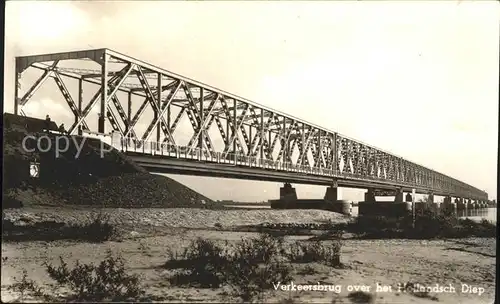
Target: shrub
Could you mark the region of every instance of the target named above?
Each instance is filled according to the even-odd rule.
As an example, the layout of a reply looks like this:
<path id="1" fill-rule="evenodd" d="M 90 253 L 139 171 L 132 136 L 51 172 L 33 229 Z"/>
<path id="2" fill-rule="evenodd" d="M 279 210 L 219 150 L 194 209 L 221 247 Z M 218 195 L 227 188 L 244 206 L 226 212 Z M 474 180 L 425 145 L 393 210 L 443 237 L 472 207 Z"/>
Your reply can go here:
<path id="1" fill-rule="evenodd" d="M 406 235 L 411 238 L 427 239 L 437 237 L 445 237 L 452 236 L 454 228 L 457 222 L 456 218 L 452 216 L 448 216 L 441 214 L 437 214 L 428 209 L 424 209 L 415 214 L 415 223 L 414 227 L 408 227 Z"/>
<path id="2" fill-rule="evenodd" d="M 290 267 L 283 258 L 284 251 L 282 238 L 275 238 L 269 235 L 262 234 L 257 238 L 239 241 L 235 245 L 222 247 L 209 240 L 199 239 L 194 241 L 180 254 L 170 250 L 169 256 L 175 258 L 164 265 L 168 268 L 183 268 L 183 270 L 169 279 L 172 284 L 187 285 L 212 288 L 227 284 L 232 288 L 233 292 L 245 301 L 251 301 L 258 296 L 262 296 L 264 290 L 272 287 L 272 283 L 289 280 L 291 271 Z"/>
<path id="3" fill-rule="evenodd" d="M 228 268 L 227 250 L 221 247 L 209 240 L 198 238 L 190 243 L 190 245 L 180 254 L 176 252 L 170 251 L 169 256 L 174 259 L 168 260 L 165 265 L 166 268 L 185 268 L 184 272 L 179 273 L 170 279 L 171 283 L 178 285 L 196 286 L 206 288 L 218 288 L 224 280 L 224 273 L 226 268 Z"/>
<path id="4" fill-rule="evenodd" d="M 341 241 L 334 241 L 326 246 L 319 241 L 301 242 L 297 241 L 291 245 L 289 254 L 288 255 L 290 261 L 295 262 L 304 263 L 317 262 L 322 263 L 328 266 L 337 267 L 341 265 L 340 259 Z"/>
<path id="5" fill-rule="evenodd" d="M 417 239 L 427 239 L 444 237 L 447 238 L 456 238 L 473 236 L 484 237 L 492 237 L 496 236 L 496 225 L 483 219 L 480 223 L 467 219 L 459 219 L 453 214 L 436 213 L 431 208 L 424 208 L 419 210 L 415 213 L 414 226 L 412 215 L 397 218 L 393 218 L 380 216 L 360 216 L 346 226 L 346 230 L 364 237 L 375 238 L 399 238 L 403 237 Z"/>
<path id="6" fill-rule="evenodd" d="M 373 303 L 374 301 L 374 297 L 372 294 L 360 291 L 355 291 L 357 292 L 352 292 L 348 294 L 347 298 L 353 303 L 358 303 L 362 304 Z"/>
<path id="7" fill-rule="evenodd" d="M 383 237 L 401 237 L 406 229 L 411 225 L 411 219 L 409 222 L 407 217 L 392 217 L 378 216 L 360 215 L 352 221 L 346 225 L 345 229 L 350 232 L 370 238 Z"/>
<path id="8" fill-rule="evenodd" d="M 236 249 L 236 253 L 247 258 L 250 262 L 255 263 L 265 263 L 270 262 L 272 258 L 281 254 L 282 256 L 285 252 L 283 246 L 284 241 L 283 237 L 279 236 L 274 236 L 270 234 L 264 233 L 260 233 L 259 237 L 250 239 L 243 240 L 237 243 Z"/>
<path id="9" fill-rule="evenodd" d="M 93 214 L 89 217 L 87 222 L 82 224 L 68 224 L 51 221 L 47 221 L 32 223 L 28 225 L 19 225 L 9 220 L 4 219 L 2 235 L 4 240 L 9 241 L 38 241 L 36 240 L 51 241 L 65 239 L 77 240 L 96 243 L 103 242 L 109 240 L 117 234 L 116 227 L 109 222 L 109 216 L 105 214 L 100 213 L 98 214 Z"/>
<path id="10" fill-rule="evenodd" d="M 237 295 L 245 302 L 253 301 L 256 297 L 262 303 L 264 289 L 270 289 L 274 283 L 288 281 L 291 279 L 291 268 L 283 257 L 285 253 L 283 246 L 283 238 L 279 237 L 274 237 L 268 234 L 260 234 L 259 237 L 247 240 L 243 240 L 235 245 L 233 254 L 229 259 L 230 263 L 227 272 L 227 280 L 233 291 Z"/>
<path id="11" fill-rule="evenodd" d="M 460 219 L 458 222 L 459 229 L 461 229 L 463 235 L 466 236 L 490 237 L 496 237 L 496 225 L 493 223 L 483 218 L 480 222 L 476 222 L 470 219 L 466 218 L 467 219 Z"/>
<path id="12" fill-rule="evenodd" d="M 45 264 L 47 272 L 51 279 L 55 280 L 58 284 L 67 286 L 74 294 L 75 300 L 82 300 L 101 301 L 105 300 L 114 301 L 123 301 L 137 298 L 145 292 L 140 290 L 139 283 L 139 277 L 135 275 L 130 275 L 125 272 L 124 261 L 120 256 L 114 258 L 110 250 L 108 251 L 106 259 L 101 261 L 99 265 L 89 264 L 81 264 L 78 260 L 73 269 L 69 269 L 67 263 L 60 257 L 61 266 L 55 267 L 50 264 Z"/>
<path id="13" fill-rule="evenodd" d="M 115 227 L 110 222 L 110 218 L 109 214 L 101 213 L 96 213 L 98 214 L 93 214 L 88 217 L 88 222 L 82 225 L 76 225 L 70 226 L 75 230 L 79 231 L 79 239 L 84 240 L 91 242 L 102 242 L 106 241 L 110 239 L 116 235 L 116 231 Z"/>
<path id="14" fill-rule="evenodd" d="M 14 276 L 15 283 L 9 286 L 8 289 L 20 293 L 20 297 L 17 301 L 23 302 L 26 300 L 25 296 L 31 295 L 35 297 L 43 297 L 44 295 L 39 286 L 32 280 L 28 279 L 27 272 L 24 268 L 23 270 L 23 274 L 20 280 Z"/>

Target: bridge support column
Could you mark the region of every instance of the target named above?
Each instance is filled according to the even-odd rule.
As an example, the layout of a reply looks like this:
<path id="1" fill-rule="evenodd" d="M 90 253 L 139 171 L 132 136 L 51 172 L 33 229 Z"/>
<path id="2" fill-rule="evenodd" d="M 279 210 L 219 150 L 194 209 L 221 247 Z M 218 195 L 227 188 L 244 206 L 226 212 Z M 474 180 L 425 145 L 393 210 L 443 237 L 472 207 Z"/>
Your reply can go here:
<path id="1" fill-rule="evenodd" d="M 325 200 L 330 202 L 334 202 L 338 201 L 338 188 L 333 186 L 331 186 L 327 188 L 326 191 L 324 198 Z"/>
<path id="2" fill-rule="evenodd" d="M 375 194 L 373 190 L 374 189 L 368 189 L 368 190 L 364 195 L 365 199 L 364 200 L 365 202 L 369 202 L 371 203 L 376 202 L 376 199 Z"/>
<path id="3" fill-rule="evenodd" d="M 280 199 L 278 200 L 272 200 L 270 201 L 271 205 L 271 208 L 276 209 L 292 209 L 297 207 L 297 201 L 298 203 L 295 187 L 294 189 L 290 183 L 285 183 L 283 187 L 280 188 Z"/>
<path id="4" fill-rule="evenodd" d="M 407 193 L 405 199 L 405 201 L 411 203 L 412 201 L 412 195 L 411 193 Z"/>
<path id="5" fill-rule="evenodd" d="M 461 211 L 466 209 L 466 205 L 463 200 L 462 198 L 456 198 L 455 201 L 457 206 L 457 210 Z"/>
<path id="6" fill-rule="evenodd" d="M 431 193 L 428 195 L 427 202 L 431 204 L 434 203 L 434 197 L 433 193 Z"/>
<path id="7" fill-rule="evenodd" d="M 455 214 L 456 212 L 456 204 L 452 203 L 452 198 L 448 196 L 444 198 L 443 202 L 440 206 L 440 209 L 442 213 L 447 214 Z"/>
<path id="8" fill-rule="evenodd" d="M 327 188 L 324 197 L 324 209 L 327 210 L 339 213 L 346 215 L 350 215 L 352 211 L 352 205 L 350 201 L 343 200 L 339 199 L 339 193 L 338 188 L 336 184 Z"/>
<path id="9" fill-rule="evenodd" d="M 404 203 L 403 198 L 404 193 L 402 189 L 398 189 L 396 192 L 395 198 L 394 202 L 397 203 Z"/>
<path id="10" fill-rule="evenodd" d="M 280 188 L 280 200 L 287 202 L 292 202 L 297 201 L 297 198 L 296 189 L 292 187 L 290 183 L 285 183 L 283 187 Z"/>

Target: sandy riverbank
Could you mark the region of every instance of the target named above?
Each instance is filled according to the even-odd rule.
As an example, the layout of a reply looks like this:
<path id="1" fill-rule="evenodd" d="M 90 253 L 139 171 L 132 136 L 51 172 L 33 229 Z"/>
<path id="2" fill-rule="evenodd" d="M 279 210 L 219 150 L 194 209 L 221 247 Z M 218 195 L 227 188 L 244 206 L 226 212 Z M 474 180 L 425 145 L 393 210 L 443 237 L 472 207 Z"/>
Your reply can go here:
<path id="1" fill-rule="evenodd" d="M 122 255 L 129 270 L 142 276 L 142 284 L 149 293 L 163 297 L 163 301 L 204 302 L 224 300 L 224 289 L 205 289 L 169 287 L 165 277 L 170 273 L 159 266 L 165 262 L 167 249 L 179 249 L 198 237 L 207 239 L 234 241 L 256 235 L 252 233 L 231 232 L 210 230 L 217 221 L 224 226 L 254 224 L 265 222 L 321 222 L 329 219 L 338 221 L 345 220 L 341 215 L 320 211 L 285 210 L 274 213 L 267 210 L 243 211 L 214 211 L 191 209 L 163 209 L 166 213 L 159 209 L 136 210 L 118 209 L 112 212 L 115 223 L 127 227 L 128 235 L 120 242 L 111 241 L 100 244 L 79 243 L 67 241 L 8 243 L 2 243 L 2 256 L 7 258 L 2 264 L 2 301 L 12 301 L 17 295 L 7 290 L 7 286 L 13 283 L 13 278 L 21 276 L 23 268 L 27 270 L 28 276 L 42 286 L 47 287 L 50 280 L 41 264 L 46 261 L 56 263 L 61 255 L 68 261 L 96 262 L 103 259 L 108 248 Z M 409 293 L 397 292 L 397 284 L 410 282 L 430 286 L 454 286 L 455 293 L 429 293 L 441 303 L 492 303 L 495 289 L 495 238 L 423 241 L 393 240 L 343 240 L 341 260 L 345 269 L 335 269 L 311 263 L 316 273 L 304 275 L 301 270 L 308 266 L 295 264 L 294 284 L 330 284 L 343 286 L 340 293 L 316 291 L 268 291 L 265 302 L 275 302 L 291 297 L 301 302 L 332 303 L 333 298 L 339 303 L 347 303 L 348 286 L 369 285 L 377 303 L 437 303 L 429 298 L 419 298 Z M 29 218 L 54 216 L 78 219 L 83 211 L 60 211 L 55 213 L 50 209 L 34 210 L 7 211 L 7 217 L 16 218 L 23 216 Z M 130 232 L 141 221 L 149 226 L 156 221 L 164 228 L 161 234 L 143 229 L 140 234 Z M 462 292 L 462 284 L 484 288 L 483 295 Z M 376 283 L 391 287 L 392 292 L 376 292 Z M 199 229 L 195 230 L 179 228 L 192 223 Z M 308 236 L 286 237 L 288 241 Z"/>

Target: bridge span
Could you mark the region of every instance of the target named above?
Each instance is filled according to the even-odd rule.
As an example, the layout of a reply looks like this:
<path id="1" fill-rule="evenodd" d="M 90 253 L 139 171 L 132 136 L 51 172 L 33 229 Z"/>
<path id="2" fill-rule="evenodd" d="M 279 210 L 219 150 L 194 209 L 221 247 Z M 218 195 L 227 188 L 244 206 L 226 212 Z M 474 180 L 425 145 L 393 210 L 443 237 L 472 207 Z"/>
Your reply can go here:
<path id="1" fill-rule="evenodd" d="M 75 119 L 68 131 L 72 134 L 84 135 L 93 132 L 115 135 L 111 143 L 149 171 L 283 182 L 289 187 L 289 183 L 315 184 L 329 186 L 327 193 L 335 193 L 332 198 L 336 199 L 336 186 L 368 189 L 367 200 L 380 194 L 395 195 L 397 201 L 403 201 L 403 193 L 415 189 L 417 193 L 445 196 L 445 202 L 454 197 L 459 200 L 487 201 L 487 193 L 456 179 L 382 150 L 327 129 L 272 109 L 235 95 L 179 75 L 109 49 L 88 50 L 16 57 L 14 114 L 25 115 L 23 109 L 37 91 L 51 78 L 65 99 L 68 111 Z M 181 119 L 187 115 L 193 132 L 191 136 L 181 135 L 182 145 L 176 135 Z M 41 74 L 31 86 L 20 85 L 20 79 L 30 70 L 40 70 Z M 84 86 L 87 82 L 98 88 L 93 95 L 86 96 Z M 211 136 L 214 129 L 222 140 L 219 147 Z M 41 104 L 41 115 L 51 112 Z M 78 85 L 68 86 L 69 80 L 76 81 Z M 148 111 L 152 113 L 149 117 L 144 114 Z"/>

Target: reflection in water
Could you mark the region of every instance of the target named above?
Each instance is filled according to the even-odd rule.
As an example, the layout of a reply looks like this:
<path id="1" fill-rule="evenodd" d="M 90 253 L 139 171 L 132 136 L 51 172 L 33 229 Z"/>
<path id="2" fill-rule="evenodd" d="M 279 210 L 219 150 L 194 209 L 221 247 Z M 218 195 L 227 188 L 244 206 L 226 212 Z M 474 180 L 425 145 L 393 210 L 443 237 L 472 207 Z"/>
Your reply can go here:
<path id="1" fill-rule="evenodd" d="M 483 208 L 479 209 L 457 210 L 457 215 L 460 217 L 465 218 L 469 218 L 473 220 L 477 220 L 479 221 L 482 219 L 486 219 L 495 223 L 496 223 L 497 215 L 497 209 L 495 208 Z"/>

